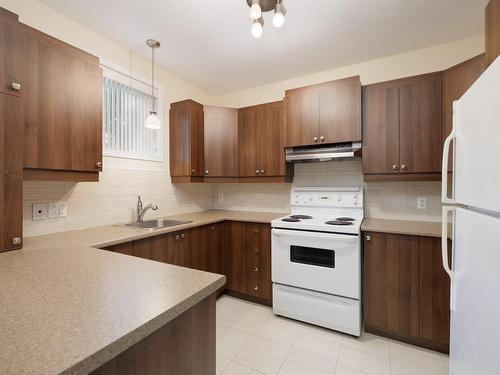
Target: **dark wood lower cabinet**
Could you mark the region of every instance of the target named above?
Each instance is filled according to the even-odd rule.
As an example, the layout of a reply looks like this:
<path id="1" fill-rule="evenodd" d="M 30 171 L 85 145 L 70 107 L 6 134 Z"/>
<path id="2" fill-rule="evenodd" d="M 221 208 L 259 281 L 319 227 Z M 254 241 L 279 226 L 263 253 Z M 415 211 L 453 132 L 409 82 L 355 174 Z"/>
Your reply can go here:
<path id="1" fill-rule="evenodd" d="M 210 254 L 209 253 L 209 229 L 206 225 L 201 227 L 195 227 L 181 233 L 179 241 L 179 265 L 184 267 L 196 269 L 205 271 L 209 271 Z"/>
<path id="2" fill-rule="evenodd" d="M 228 242 L 229 246 L 228 263 L 228 280 L 227 289 L 236 295 L 243 298 L 248 297 L 252 300 L 270 305 L 272 300 L 271 267 L 271 245 L 270 240 L 271 230 L 270 225 L 266 224 L 235 222 L 229 222 L 228 227 Z"/>
<path id="3" fill-rule="evenodd" d="M 216 340 L 215 293 L 200 302 L 170 322 L 163 326 L 94 371 L 92 375 L 150 375 L 162 374 L 169 375 L 214 375 L 216 371 Z"/>
<path id="4" fill-rule="evenodd" d="M 364 326 L 366 331 L 447 353 L 449 349 L 449 295 L 450 283 L 441 263 L 440 238 L 436 238 L 369 232 L 364 234 L 364 264 L 363 268 L 364 286 Z"/>

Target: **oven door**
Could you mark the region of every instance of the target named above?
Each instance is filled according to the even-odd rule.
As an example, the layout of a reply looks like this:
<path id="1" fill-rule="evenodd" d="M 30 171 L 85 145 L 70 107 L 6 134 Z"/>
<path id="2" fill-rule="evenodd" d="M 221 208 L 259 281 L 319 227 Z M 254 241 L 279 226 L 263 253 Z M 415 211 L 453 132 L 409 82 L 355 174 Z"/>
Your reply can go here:
<path id="1" fill-rule="evenodd" d="M 272 282 L 356 299 L 360 299 L 360 241 L 359 236 L 328 233 L 322 233 L 292 230 L 272 229 Z"/>

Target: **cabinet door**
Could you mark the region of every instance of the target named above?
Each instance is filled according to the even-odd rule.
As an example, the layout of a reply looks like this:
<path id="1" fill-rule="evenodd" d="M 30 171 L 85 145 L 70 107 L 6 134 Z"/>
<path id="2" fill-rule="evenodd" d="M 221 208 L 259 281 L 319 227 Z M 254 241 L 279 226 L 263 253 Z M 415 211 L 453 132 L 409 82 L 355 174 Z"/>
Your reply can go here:
<path id="1" fill-rule="evenodd" d="M 283 102 L 266 104 L 262 106 L 261 115 L 262 120 L 260 123 L 260 137 L 261 141 L 260 154 L 260 163 L 261 175 L 268 176 L 285 176 L 286 170 L 284 144 L 284 111 Z"/>
<path id="2" fill-rule="evenodd" d="M 171 176 L 179 177 L 200 176 L 204 176 L 204 142 L 203 119 L 203 109 L 202 105 L 190 100 L 183 101 L 171 104 L 169 115 L 170 153 L 170 172 Z"/>
<path id="3" fill-rule="evenodd" d="M 179 234 L 175 233 L 169 233 L 167 234 L 161 235 L 150 238 L 150 247 L 151 259 L 157 261 L 170 264 L 177 265 L 179 264 L 179 243 L 176 236 Z"/>
<path id="4" fill-rule="evenodd" d="M 376 84 L 364 87 L 364 118 L 363 141 L 363 174 L 376 174 L 399 173 L 399 87 L 389 84 Z"/>
<path id="5" fill-rule="evenodd" d="M 442 348 L 446 352 L 449 344 L 450 326 L 450 280 L 443 268 L 441 256 L 441 238 L 420 237 L 420 299 L 419 307 L 420 325 L 420 336 L 424 339 L 431 341 Z"/>
<path id="6" fill-rule="evenodd" d="M 364 248 L 364 311 L 365 327 L 373 331 L 400 336 L 419 336 L 419 237 L 401 235 L 377 233 L 365 233 Z"/>
<path id="7" fill-rule="evenodd" d="M 0 251 L 12 250 L 17 249 L 22 247 L 23 223 L 23 172 L 22 143 L 19 141 L 23 139 L 23 99 L 13 95 L 5 94 L 0 93 Z"/>
<path id="8" fill-rule="evenodd" d="M 228 222 L 228 239 L 229 249 L 228 253 L 229 259 L 227 273 L 228 271 L 228 277 L 227 288 L 232 291 L 248 294 L 252 287 L 252 279 L 248 277 L 248 273 L 247 256 L 248 252 L 247 245 L 247 233 L 246 224 L 241 222 Z"/>
<path id="9" fill-rule="evenodd" d="M 261 168 L 260 163 L 261 145 L 260 126 L 262 119 L 262 112 L 254 109 L 245 109 L 239 111 L 238 129 L 239 147 L 239 176 L 246 177 L 255 176 L 259 176 Z"/>
<path id="10" fill-rule="evenodd" d="M 226 223 L 217 223 L 209 225 L 209 242 L 210 264 L 209 268 L 210 272 L 219 274 L 226 275 L 226 250 L 225 245 L 227 240 L 226 231 Z"/>
<path id="11" fill-rule="evenodd" d="M 146 259 L 151 259 L 151 255 L 150 238 L 146 238 L 144 239 L 138 240 L 133 242 L 133 254 L 134 256 Z"/>
<path id="12" fill-rule="evenodd" d="M 96 172 L 101 170 L 102 154 L 102 71 L 99 66 L 97 58 L 29 27 L 23 26 L 26 33 L 26 82 L 24 91 L 25 103 L 25 125 L 24 164 L 25 168 L 72 171 Z"/>
<path id="13" fill-rule="evenodd" d="M 179 251 L 179 265 L 186 267 L 205 271 L 209 271 L 210 262 L 209 251 L 209 232 L 207 226 L 197 227 L 181 233 L 181 237 Z"/>
<path id="14" fill-rule="evenodd" d="M 24 39 L 21 34 L 21 28 L 18 22 L 18 16 L 4 9 L 0 9 L 0 92 L 18 95 L 22 95 L 25 88 L 23 62 Z M 16 83 L 20 85 L 19 89 L 15 86 Z"/>
<path id="15" fill-rule="evenodd" d="M 285 146 L 288 147 L 311 145 L 319 143 L 320 130 L 319 121 L 319 90 L 311 88 L 305 88 L 287 91 L 285 100 L 286 108 L 286 139 Z"/>
<path id="16" fill-rule="evenodd" d="M 320 89 L 319 96 L 319 113 L 320 135 L 320 142 L 325 143 L 335 143 L 361 141 L 361 85 L 359 77 L 352 77 L 327 83 Z"/>
<path id="17" fill-rule="evenodd" d="M 429 173 L 441 171 L 442 139 L 442 111 L 441 96 L 442 76 L 440 72 L 403 80 L 400 90 L 400 165 L 401 173 Z"/>
<path id="18" fill-rule="evenodd" d="M 233 177 L 238 176 L 238 111 L 235 109 L 204 106 L 204 143 L 205 175 L 209 177 Z"/>
<path id="19" fill-rule="evenodd" d="M 485 54 L 480 55 L 475 57 L 453 67 L 443 72 L 442 102 L 443 108 L 443 122 L 442 141 L 443 143 L 450 133 L 453 125 L 453 101 L 458 100 L 477 79 L 481 75 L 485 68 Z M 452 157 L 453 153 L 450 149 L 449 164 L 449 171 L 451 171 L 452 165 Z"/>
<path id="20" fill-rule="evenodd" d="M 269 300 L 272 300 L 271 264 L 271 227 L 266 224 L 257 224 L 258 233 L 259 249 L 257 280 L 258 289 L 256 295 L 261 298 Z"/>

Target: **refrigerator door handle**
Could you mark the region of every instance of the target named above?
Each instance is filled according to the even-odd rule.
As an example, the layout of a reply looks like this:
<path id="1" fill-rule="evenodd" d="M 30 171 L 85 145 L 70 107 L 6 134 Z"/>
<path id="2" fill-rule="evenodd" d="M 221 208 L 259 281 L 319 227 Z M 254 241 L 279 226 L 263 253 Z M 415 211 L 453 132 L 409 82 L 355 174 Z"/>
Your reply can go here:
<path id="1" fill-rule="evenodd" d="M 441 236 L 442 254 L 442 259 L 443 267 L 446 272 L 450 278 L 452 286 L 455 281 L 455 275 L 449 265 L 448 252 L 448 213 L 454 211 L 456 207 L 447 206 L 443 206 L 442 211 L 442 232 Z"/>
<path id="2" fill-rule="evenodd" d="M 453 126 L 452 130 L 446 139 L 443 146 L 442 167 L 442 203 L 449 204 L 456 204 L 455 200 L 448 197 L 448 172 L 449 156 L 449 152 L 451 141 L 455 139 L 456 135 L 455 126 L 458 118 L 457 107 L 457 101 L 453 101 Z"/>

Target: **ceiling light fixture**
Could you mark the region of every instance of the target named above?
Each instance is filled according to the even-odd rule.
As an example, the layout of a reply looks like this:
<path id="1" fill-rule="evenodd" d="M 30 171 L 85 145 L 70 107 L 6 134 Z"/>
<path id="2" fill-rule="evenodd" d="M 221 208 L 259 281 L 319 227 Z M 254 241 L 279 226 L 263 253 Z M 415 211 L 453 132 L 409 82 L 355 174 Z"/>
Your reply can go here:
<path id="1" fill-rule="evenodd" d="M 264 21 L 262 17 L 258 19 L 253 21 L 253 24 L 251 30 L 252 36 L 257 39 L 261 37 L 263 32 L 263 29 Z"/>
<path id="2" fill-rule="evenodd" d="M 286 10 L 282 2 L 282 0 L 277 0 L 277 2 L 275 8 L 275 12 L 273 16 L 273 24 L 276 28 L 280 28 L 285 22 L 285 18 Z"/>
<path id="3" fill-rule="evenodd" d="M 154 74 L 155 49 L 160 47 L 160 41 L 153 39 L 148 39 L 146 42 L 149 47 L 151 48 L 152 52 L 152 82 L 151 86 L 152 92 L 152 108 L 148 117 L 145 122 L 145 127 L 149 129 L 158 130 L 161 126 L 161 122 L 155 110 L 155 96 L 154 91 L 155 87 L 154 82 L 155 75 Z"/>
<path id="4" fill-rule="evenodd" d="M 265 12 L 274 11 L 273 20 L 272 19 L 273 25 L 277 28 L 282 27 L 285 22 L 286 9 L 283 4 L 283 0 L 246 0 L 247 4 L 250 8 L 250 17 L 252 21 L 251 33 L 253 37 L 257 39 L 261 37 L 263 32 L 263 28 L 264 22 L 263 15 Z"/>
<path id="5" fill-rule="evenodd" d="M 250 10 L 250 17 L 252 20 L 256 20 L 262 17 L 262 10 L 260 6 L 259 0 L 253 0 L 251 1 Z"/>

